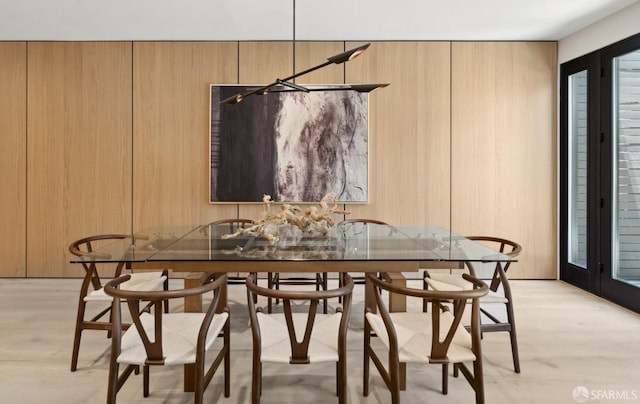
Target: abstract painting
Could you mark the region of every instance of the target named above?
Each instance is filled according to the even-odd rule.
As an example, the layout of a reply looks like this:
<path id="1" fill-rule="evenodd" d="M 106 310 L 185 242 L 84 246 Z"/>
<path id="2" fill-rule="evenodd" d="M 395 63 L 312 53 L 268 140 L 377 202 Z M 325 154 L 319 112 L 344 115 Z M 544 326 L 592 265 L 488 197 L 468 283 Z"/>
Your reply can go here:
<path id="1" fill-rule="evenodd" d="M 210 203 L 262 202 L 263 194 L 271 195 L 272 200 L 280 202 L 317 202 L 330 191 L 342 203 L 366 203 L 368 196 L 368 94 L 347 89 L 322 87 L 316 91 L 276 91 L 261 95 L 252 95 L 235 104 L 220 104 L 221 100 L 256 87 L 232 85 L 211 85 L 210 136 Z"/>

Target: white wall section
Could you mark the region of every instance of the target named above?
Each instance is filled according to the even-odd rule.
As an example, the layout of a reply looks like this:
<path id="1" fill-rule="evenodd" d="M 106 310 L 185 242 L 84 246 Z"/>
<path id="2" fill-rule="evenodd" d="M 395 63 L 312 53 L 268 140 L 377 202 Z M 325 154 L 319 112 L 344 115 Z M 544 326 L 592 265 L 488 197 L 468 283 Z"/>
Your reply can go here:
<path id="1" fill-rule="evenodd" d="M 296 14 L 296 40 L 305 40 L 558 40 L 626 7 L 638 2 L 638 0 L 451 0 L 438 2 L 426 0 L 297 0 L 295 4 Z M 293 0 L 8 0 L 0 0 L 0 40 L 67 40 L 72 41 L 105 40 L 293 40 Z"/>

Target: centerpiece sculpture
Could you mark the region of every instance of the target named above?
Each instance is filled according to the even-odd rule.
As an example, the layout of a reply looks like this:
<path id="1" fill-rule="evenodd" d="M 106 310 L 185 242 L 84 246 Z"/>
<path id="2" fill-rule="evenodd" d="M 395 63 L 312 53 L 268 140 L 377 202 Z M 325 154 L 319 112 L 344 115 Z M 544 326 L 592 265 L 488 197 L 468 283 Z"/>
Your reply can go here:
<path id="1" fill-rule="evenodd" d="M 222 238 L 227 239 L 245 235 L 264 238 L 274 245 L 279 239 L 280 228 L 287 225 L 292 225 L 298 228 L 302 232 L 303 236 L 322 236 L 327 234 L 332 227 L 336 224 L 332 217 L 333 214 L 350 214 L 350 212 L 343 210 L 338 207 L 336 198 L 334 193 L 328 193 L 323 197 L 319 203 L 319 207 L 315 206 L 311 206 L 303 211 L 300 207 L 289 204 L 281 204 L 279 212 L 272 212 L 271 204 L 273 203 L 270 195 L 263 195 L 264 212 L 261 218 L 255 221 L 253 225 L 246 228 L 240 228 L 235 233 L 223 235 Z"/>

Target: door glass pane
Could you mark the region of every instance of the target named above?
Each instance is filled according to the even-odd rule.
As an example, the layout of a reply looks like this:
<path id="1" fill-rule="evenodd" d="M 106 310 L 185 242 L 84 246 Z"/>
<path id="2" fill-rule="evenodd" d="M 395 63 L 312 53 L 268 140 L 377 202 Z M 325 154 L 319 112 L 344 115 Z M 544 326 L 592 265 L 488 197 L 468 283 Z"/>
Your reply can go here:
<path id="1" fill-rule="evenodd" d="M 587 116 L 588 112 L 587 93 L 588 72 L 584 70 L 569 76 L 568 87 L 568 101 L 569 171 L 569 195 L 568 199 L 569 207 L 568 263 L 585 268 L 587 264 L 587 145 Z"/>
<path id="2" fill-rule="evenodd" d="M 613 121 L 612 131 L 614 135 L 613 150 L 613 190 L 612 266 L 612 277 L 616 279 L 640 286 L 640 49 L 613 59 Z"/>

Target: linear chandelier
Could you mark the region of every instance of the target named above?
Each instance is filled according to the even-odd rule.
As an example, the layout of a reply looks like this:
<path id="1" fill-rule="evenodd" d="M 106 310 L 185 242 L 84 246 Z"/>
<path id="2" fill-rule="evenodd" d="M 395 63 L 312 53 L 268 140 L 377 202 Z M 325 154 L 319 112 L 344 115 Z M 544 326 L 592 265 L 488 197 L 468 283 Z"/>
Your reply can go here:
<path id="1" fill-rule="evenodd" d="M 343 85 L 327 87 L 318 87 L 312 88 L 299 85 L 290 81 L 293 79 L 333 64 L 342 64 L 354 59 L 369 48 L 370 43 L 363 45 L 330 57 L 324 62 L 318 65 L 292 75 L 283 79 L 276 79 L 273 83 L 241 93 L 229 97 L 221 101 L 221 104 L 235 104 L 240 102 L 250 95 L 264 95 L 270 92 L 295 91 L 302 91 L 306 92 L 313 91 L 326 91 L 349 90 L 360 92 L 370 92 L 376 89 L 388 86 L 390 84 L 365 84 Z"/>

